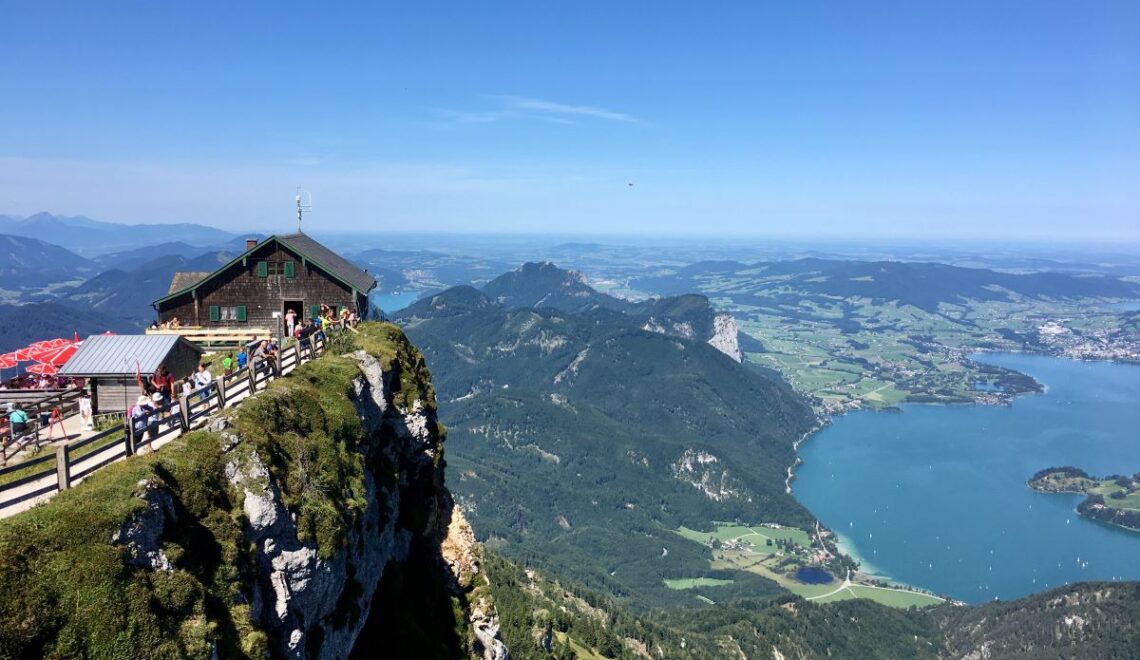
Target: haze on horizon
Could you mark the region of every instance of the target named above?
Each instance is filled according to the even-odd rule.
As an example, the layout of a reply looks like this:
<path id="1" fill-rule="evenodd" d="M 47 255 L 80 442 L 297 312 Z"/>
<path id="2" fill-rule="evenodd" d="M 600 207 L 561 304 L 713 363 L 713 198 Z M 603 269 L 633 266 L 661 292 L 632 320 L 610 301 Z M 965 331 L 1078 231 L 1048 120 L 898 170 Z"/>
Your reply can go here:
<path id="1" fill-rule="evenodd" d="M 227 229 L 280 231 L 291 226 L 293 189 L 301 184 L 315 195 L 314 222 L 327 231 L 383 231 L 726 236 L 1140 240 L 1140 4 L 1134 2 L 1070 3 L 865 3 L 837 8 L 744 3 L 708 6 L 642 2 L 578 4 L 395 4 L 349 8 L 288 4 L 15 3 L 0 10 L 7 63 L 0 71 L 0 213 L 29 214 L 42 210 L 122 222 L 199 222 Z"/>

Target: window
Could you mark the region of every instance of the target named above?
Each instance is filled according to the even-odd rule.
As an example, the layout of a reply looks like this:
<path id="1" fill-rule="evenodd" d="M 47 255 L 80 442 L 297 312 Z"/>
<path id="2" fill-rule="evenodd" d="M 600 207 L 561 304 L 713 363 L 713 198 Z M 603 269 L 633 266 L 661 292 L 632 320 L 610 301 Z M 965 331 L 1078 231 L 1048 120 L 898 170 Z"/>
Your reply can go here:
<path id="1" fill-rule="evenodd" d="M 257 274 L 259 277 L 278 276 L 284 276 L 287 278 L 291 278 L 295 277 L 295 262 L 291 261 L 259 261 L 257 264 Z"/>
<path id="2" fill-rule="evenodd" d="M 247 307 L 243 305 L 239 306 L 223 306 L 211 305 L 209 308 L 209 317 L 210 321 L 232 321 L 243 322 L 247 320 Z"/>

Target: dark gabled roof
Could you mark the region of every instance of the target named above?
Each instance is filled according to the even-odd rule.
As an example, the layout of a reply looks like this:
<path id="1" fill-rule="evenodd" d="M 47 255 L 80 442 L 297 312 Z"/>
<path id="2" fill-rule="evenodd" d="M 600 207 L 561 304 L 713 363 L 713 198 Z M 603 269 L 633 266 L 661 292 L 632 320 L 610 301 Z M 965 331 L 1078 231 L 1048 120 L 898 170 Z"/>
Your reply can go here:
<path id="1" fill-rule="evenodd" d="M 175 272 L 172 279 L 168 292 L 168 294 L 172 294 L 183 289 L 191 287 L 200 282 L 212 274 L 209 272 L 202 272 Z"/>
<path id="2" fill-rule="evenodd" d="M 141 374 L 153 374 L 179 344 L 184 344 L 201 355 L 201 349 L 179 335 L 98 335 L 85 340 L 58 373 L 64 376 L 122 376 L 135 374 L 137 368 Z"/>
<path id="3" fill-rule="evenodd" d="M 282 243 L 290 247 L 327 272 L 359 291 L 366 294 L 378 284 L 373 277 L 339 255 L 313 239 L 304 233 L 297 233 L 275 237 Z"/>
<path id="4" fill-rule="evenodd" d="M 167 295 L 153 302 L 152 306 L 189 292 L 246 259 L 248 255 L 269 243 L 275 241 L 301 256 L 310 264 L 315 266 L 346 286 L 366 295 L 377 285 L 376 280 L 370 275 L 303 233 L 299 232 L 281 236 L 271 236 L 245 251 L 215 271 L 193 282 L 176 289 L 175 285 L 179 283 L 177 273 L 172 281 L 171 289 Z"/>

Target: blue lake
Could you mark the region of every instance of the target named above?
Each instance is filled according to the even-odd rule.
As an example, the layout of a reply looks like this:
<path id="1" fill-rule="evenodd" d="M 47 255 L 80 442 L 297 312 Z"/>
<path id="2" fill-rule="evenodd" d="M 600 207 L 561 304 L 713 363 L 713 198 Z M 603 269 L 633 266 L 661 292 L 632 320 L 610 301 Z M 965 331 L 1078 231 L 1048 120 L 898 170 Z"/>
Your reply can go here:
<path id="1" fill-rule="evenodd" d="M 421 292 L 403 292 L 399 293 L 375 293 L 371 295 L 370 299 L 372 303 L 380 307 L 385 313 L 390 314 L 401 310 L 411 305 L 425 294 Z"/>
<path id="2" fill-rule="evenodd" d="M 1048 387 L 1045 394 L 1018 397 L 1011 407 L 904 405 L 902 415 L 861 411 L 840 418 L 800 447 L 804 464 L 798 467 L 794 493 L 822 522 L 842 536 L 845 548 L 862 561 L 864 570 L 971 602 L 1013 598 L 1075 580 L 1140 579 L 1140 534 L 1083 519 L 1073 511 L 1082 496 L 1038 494 L 1024 484 L 1034 472 L 1050 466 L 1074 465 L 1096 475 L 1140 472 L 1140 366 L 1086 362 L 1017 354 L 987 354 L 979 359 L 1032 375 Z"/>

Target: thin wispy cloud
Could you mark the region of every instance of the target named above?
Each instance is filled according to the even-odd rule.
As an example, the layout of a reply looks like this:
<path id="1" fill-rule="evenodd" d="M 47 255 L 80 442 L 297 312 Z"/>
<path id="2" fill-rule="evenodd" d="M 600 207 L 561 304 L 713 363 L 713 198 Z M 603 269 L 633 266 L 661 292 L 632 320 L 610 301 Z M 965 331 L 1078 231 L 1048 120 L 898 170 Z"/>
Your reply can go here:
<path id="1" fill-rule="evenodd" d="M 594 106 L 569 104 L 539 99 L 511 96 L 494 96 L 508 106 L 518 110 L 549 114 L 550 115 L 567 115 L 614 121 L 629 122 L 638 122 L 638 119 L 628 114 Z"/>
<path id="2" fill-rule="evenodd" d="M 435 111 L 450 125 L 488 124 L 512 120 L 525 120 L 564 124 L 574 124 L 581 120 L 591 120 L 630 123 L 641 123 L 640 119 L 629 114 L 595 106 L 571 104 L 535 98 L 504 95 L 488 95 L 483 98 L 494 101 L 499 107 L 485 110 L 460 110 L 444 109 Z"/>

